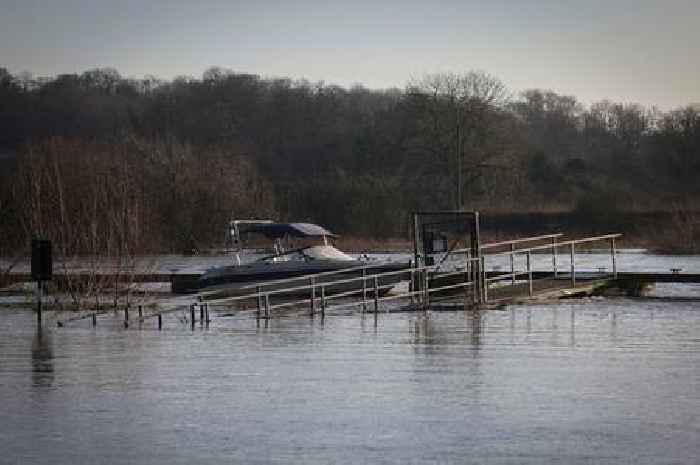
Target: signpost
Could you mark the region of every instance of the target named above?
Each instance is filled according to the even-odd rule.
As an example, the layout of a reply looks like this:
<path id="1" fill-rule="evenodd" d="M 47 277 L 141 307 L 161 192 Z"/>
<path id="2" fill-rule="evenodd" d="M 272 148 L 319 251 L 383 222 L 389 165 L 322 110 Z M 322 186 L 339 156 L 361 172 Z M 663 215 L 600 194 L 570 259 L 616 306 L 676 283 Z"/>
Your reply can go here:
<path id="1" fill-rule="evenodd" d="M 31 245 L 32 252 L 31 269 L 32 280 L 37 282 L 38 297 L 37 304 L 37 329 L 41 330 L 42 322 L 42 317 L 41 313 L 42 307 L 42 285 L 43 281 L 48 281 L 52 279 L 52 245 L 49 240 L 33 239 Z"/>

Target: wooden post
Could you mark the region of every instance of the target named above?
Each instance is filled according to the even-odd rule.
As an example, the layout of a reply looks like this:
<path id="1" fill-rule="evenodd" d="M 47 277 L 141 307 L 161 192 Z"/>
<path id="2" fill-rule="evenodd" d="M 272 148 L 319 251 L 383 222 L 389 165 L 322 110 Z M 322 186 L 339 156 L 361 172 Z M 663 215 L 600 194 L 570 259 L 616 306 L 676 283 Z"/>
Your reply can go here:
<path id="1" fill-rule="evenodd" d="M 129 325 L 129 309 L 128 305 L 126 305 L 124 311 L 124 327 L 128 327 Z"/>
<path id="2" fill-rule="evenodd" d="M 161 330 L 162 328 L 162 316 L 159 312 L 157 316 L 158 324 L 158 329 Z"/>
<path id="3" fill-rule="evenodd" d="M 510 247 L 510 266 L 512 278 L 511 277 L 512 285 L 515 285 L 516 281 L 515 268 L 515 244 L 511 242 Z"/>
<path id="4" fill-rule="evenodd" d="M 206 304 L 205 305 L 205 310 L 206 326 L 208 327 L 210 322 L 209 307 L 208 303 Z"/>
<path id="5" fill-rule="evenodd" d="M 93 327 L 95 327 L 97 323 L 97 315 L 98 314 L 94 313 L 92 315 L 92 323 Z"/>
<path id="6" fill-rule="evenodd" d="M 142 319 L 143 317 L 143 310 L 142 305 L 139 305 L 138 308 L 139 319 Z"/>
<path id="7" fill-rule="evenodd" d="M 194 328 L 195 322 L 195 304 L 192 304 L 190 307 L 191 326 L 193 328 Z"/>
<path id="8" fill-rule="evenodd" d="M 200 304 L 200 325 L 202 325 L 204 321 L 205 305 L 207 304 Z"/>
<path id="9" fill-rule="evenodd" d="M 256 286 L 257 298 L 257 307 L 256 318 L 260 318 L 262 303 L 261 287 L 260 286 Z"/>
<path id="10" fill-rule="evenodd" d="M 553 236 L 552 241 L 552 256 L 553 274 L 555 279 L 557 279 L 558 275 L 557 264 L 557 238 Z"/>
<path id="11" fill-rule="evenodd" d="M 528 282 L 529 296 L 532 297 L 533 295 L 533 283 L 532 276 L 531 255 L 531 251 L 527 250 L 527 264 Z"/>
<path id="12" fill-rule="evenodd" d="M 573 242 L 570 245 L 570 257 L 571 265 L 570 263 L 571 280 L 571 284 L 572 288 L 575 288 L 576 284 L 575 273 L 575 246 Z"/>
<path id="13" fill-rule="evenodd" d="M 617 279 L 616 255 L 615 237 L 611 238 L 611 255 L 612 261 L 613 279 Z"/>
<path id="14" fill-rule="evenodd" d="M 410 301 L 411 305 L 414 305 L 415 301 L 413 293 L 414 285 L 414 271 L 412 267 L 409 273 L 409 291 Z"/>
<path id="15" fill-rule="evenodd" d="M 265 299 L 265 318 L 268 319 L 270 318 L 270 308 L 269 295 L 267 292 L 264 297 Z"/>

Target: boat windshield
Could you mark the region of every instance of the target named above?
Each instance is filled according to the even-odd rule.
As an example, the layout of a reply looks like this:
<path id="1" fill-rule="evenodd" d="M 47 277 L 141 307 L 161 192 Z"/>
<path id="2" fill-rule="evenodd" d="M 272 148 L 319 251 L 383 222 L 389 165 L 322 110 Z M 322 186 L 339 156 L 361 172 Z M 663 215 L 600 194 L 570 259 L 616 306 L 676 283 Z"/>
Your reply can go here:
<path id="1" fill-rule="evenodd" d="M 278 255 L 280 256 L 268 257 L 263 261 L 269 262 L 292 261 L 303 261 L 307 262 L 312 261 L 324 261 L 331 260 L 352 261 L 355 259 L 332 246 L 328 245 L 316 245 Z"/>

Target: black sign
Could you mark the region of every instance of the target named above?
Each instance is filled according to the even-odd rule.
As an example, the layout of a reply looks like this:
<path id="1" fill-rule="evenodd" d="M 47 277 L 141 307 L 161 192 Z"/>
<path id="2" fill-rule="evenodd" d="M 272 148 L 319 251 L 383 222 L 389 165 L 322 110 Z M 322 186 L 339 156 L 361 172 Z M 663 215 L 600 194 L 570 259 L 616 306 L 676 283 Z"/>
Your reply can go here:
<path id="1" fill-rule="evenodd" d="M 32 279 L 35 281 L 47 281 L 52 279 L 52 246 L 50 241 L 34 239 L 32 242 L 32 252 L 31 271 Z"/>

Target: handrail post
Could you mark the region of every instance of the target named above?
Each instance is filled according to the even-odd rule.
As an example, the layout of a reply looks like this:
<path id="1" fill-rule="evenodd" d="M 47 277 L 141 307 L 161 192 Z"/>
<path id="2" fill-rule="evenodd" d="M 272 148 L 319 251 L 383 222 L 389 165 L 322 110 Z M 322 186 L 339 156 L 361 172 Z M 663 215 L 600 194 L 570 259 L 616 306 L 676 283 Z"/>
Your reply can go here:
<path id="1" fill-rule="evenodd" d="M 612 261 L 613 279 L 617 279 L 616 255 L 615 237 L 611 238 L 611 253 Z"/>
<path id="2" fill-rule="evenodd" d="M 515 285 L 516 281 L 515 270 L 515 247 L 514 243 L 510 243 L 510 262 L 511 280 L 513 285 Z"/>
<path id="3" fill-rule="evenodd" d="M 374 308 L 375 316 L 378 311 L 379 288 L 378 279 L 375 275 L 374 280 Z"/>
<path id="4" fill-rule="evenodd" d="M 531 260 L 531 251 L 527 250 L 527 264 L 528 282 L 528 286 L 529 296 L 532 297 L 533 295 L 533 278 Z"/>
<path id="5" fill-rule="evenodd" d="M 313 276 L 311 279 L 310 277 L 311 289 L 311 296 L 310 301 L 311 313 L 312 317 L 316 312 L 316 296 L 315 279 Z"/>
<path id="6" fill-rule="evenodd" d="M 425 290 L 424 297 L 425 295 L 424 302 L 424 309 L 426 310 L 429 308 L 430 304 L 430 270 L 426 268 L 424 275 L 424 286 Z"/>
<path id="7" fill-rule="evenodd" d="M 466 307 L 468 299 L 469 291 L 469 284 L 470 278 L 469 267 L 465 270 L 464 279 L 465 279 L 464 284 L 464 299 L 465 297 L 464 303 Z"/>
<path id="8" fill-rule="evenodd" d="M 480 273 L 479 269 L 480 265 L 480 260 L 477 259 L 470 262 L 470 266 L 471 272 L 470 274 L 472 279 L 472 296 L 473 304 L 478 304 L 478 293 L 479 291 L 478 276 Z"/>
<path id="9" fill-rule="evenodd" d="M 485 286 L 487 274 L 486 269 L 485 255 L 480 257 L 481 261 L 480 290 L 480 301 L 485 303 L 487 297 L 485 293 Z"/>
<path id="10" fill-rule="evenodd" d="M 362 270 L 362 313 L 366 313 L 367 288 L 366 277 L 366 265 Z"/>
<path id="11" fill-rule="evenodd" d="M 557 264 L 557 240 L 556 236 L 552 238 L 552 261 L 554 278 L 556 279 L 558 275 Z"/>
<path id="12" fill-rule="evenodd" d="M 576 284 L 575 271 L 575 245 L 573 241 L 570 245 L 570 258 L 571 280 L 571 284 L 572 288 L 575 288 Z"/>

